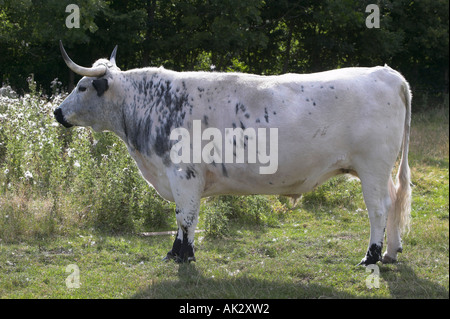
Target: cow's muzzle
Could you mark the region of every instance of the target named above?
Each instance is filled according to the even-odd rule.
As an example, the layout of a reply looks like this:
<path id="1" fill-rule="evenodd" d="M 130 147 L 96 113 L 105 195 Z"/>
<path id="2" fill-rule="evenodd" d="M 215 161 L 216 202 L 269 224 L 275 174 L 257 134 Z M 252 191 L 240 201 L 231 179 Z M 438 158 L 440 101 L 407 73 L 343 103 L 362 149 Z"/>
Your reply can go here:
<path id="1" fill-rule="evenodd" d="M 54 112 L 55 117 L 57 121 L 65 127 L 68 128 L 72 127 L 73 125 L 66 121 L 62 113 L 62 112 L 61 108 L 57 108 Z"/>

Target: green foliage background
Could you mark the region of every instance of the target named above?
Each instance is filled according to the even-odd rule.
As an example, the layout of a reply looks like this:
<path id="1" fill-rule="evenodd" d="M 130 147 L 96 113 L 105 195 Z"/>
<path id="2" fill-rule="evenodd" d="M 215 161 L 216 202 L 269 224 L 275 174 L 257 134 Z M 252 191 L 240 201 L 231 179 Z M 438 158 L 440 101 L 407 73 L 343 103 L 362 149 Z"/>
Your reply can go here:
<path id="1" fill-rule="evenodd" d="M 70 54 L 77 63 L 88 66 L 100 57 L 108 56 L 115 44 L 119 44 L 118 64 L 123 69 L 160 65 L 177 70 L 209 70 L 213 64 L 217 71 L 237 71 L 261 74 L 277 74 L 289 72 L 303 73 L 348 66 L 372 66 L 386 63 L 403 73 L 410 82 L 416 94 L 424 91 L 437 95 L 448 92 L 448 33 L 449 9 L 447 0 L 362 0 L 300 0 L 111 0 L 65 0 L 0 0 L 0 81 L 8 82 L 20 93 L 28 90 L 26 79 L 33 72 L 38 85 L 48 92 L 51 80 L 58 77 L 69 90 L 75 81 L 60 57 L 57 40 L 62 39 Z M 380 9 L 380 29 L 367 29 L 365 22 L 367 15 L 364 8 L 371 3 L 376 3 Z M 65 7 L 74 2 L 80 7 L 80 28 L 68 29 L 65 24 L 66 16 Z"/>

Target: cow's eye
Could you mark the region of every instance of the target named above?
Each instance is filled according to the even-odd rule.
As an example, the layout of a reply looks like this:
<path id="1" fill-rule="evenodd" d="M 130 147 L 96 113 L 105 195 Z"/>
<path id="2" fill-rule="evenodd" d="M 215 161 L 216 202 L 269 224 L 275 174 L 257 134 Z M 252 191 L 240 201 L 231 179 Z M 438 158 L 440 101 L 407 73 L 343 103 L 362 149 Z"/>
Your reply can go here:
<path id="1" fill-rule="evenodd" d="M 81 92 L 87 91 L 86 90 L 87 88 L 83 86 L 81 86 L 77 89 Z"/>

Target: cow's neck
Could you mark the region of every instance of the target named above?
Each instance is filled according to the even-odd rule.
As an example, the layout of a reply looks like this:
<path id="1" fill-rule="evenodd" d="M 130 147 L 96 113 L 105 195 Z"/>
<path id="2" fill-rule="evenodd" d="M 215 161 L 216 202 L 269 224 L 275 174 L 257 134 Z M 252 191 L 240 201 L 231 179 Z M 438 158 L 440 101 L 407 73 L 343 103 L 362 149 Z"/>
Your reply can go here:
<path id="1" fill-rule="evenodd" d="M 186 114 L 192 111 L 192 106 L 189 102 L 189 97 L 184 82 L 175 80 L 175 72 L 169 71 L 159 68 L 149 68 L 136 71 L 124 72 L 124 80 L 125 86 L 123 93 L 125 97 L 121 116 L 121 123 L 117 133 L 126 143 L 128 147 L 137 151 L 144 156 L 159 156 L 168 165 L 170 149 L 173 143 L 170 139 L 170 134 L 173 129 L 183 125 Z"/>

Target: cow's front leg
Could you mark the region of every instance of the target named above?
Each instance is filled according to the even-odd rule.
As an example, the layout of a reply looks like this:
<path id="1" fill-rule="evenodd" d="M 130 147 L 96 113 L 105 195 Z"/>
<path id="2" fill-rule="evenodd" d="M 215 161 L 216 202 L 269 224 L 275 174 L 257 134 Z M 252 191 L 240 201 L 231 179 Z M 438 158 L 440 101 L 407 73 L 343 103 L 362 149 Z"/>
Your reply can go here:
<path id="1" fill-rule="evenodd" d="M 177 234 L 171 252 L 170 250 L 165 258 L 167 260 L 172 259 L 179 263 L 195 261 L 194 248 L 194 241 L 195 231 L 198 221 L 201 193 L 203 189 L 204 180 L 194 168 L 190 167 L 185 170 L 179 168 L 168 173 L 169 178 L 176 205 L 176 216 L 178 228 Z"/>

